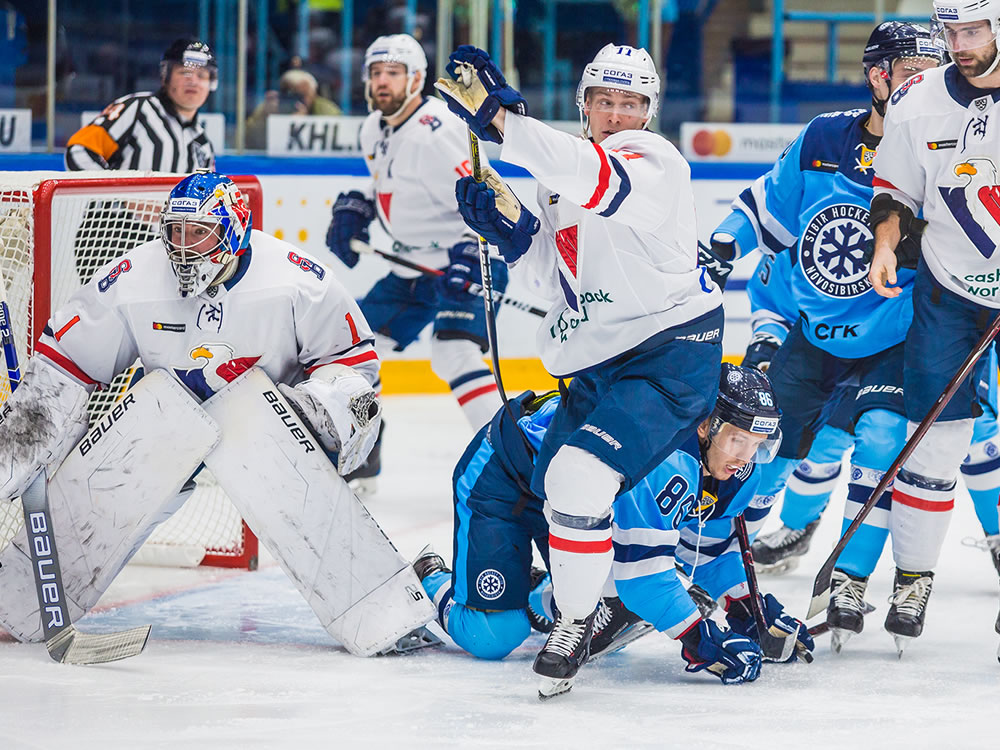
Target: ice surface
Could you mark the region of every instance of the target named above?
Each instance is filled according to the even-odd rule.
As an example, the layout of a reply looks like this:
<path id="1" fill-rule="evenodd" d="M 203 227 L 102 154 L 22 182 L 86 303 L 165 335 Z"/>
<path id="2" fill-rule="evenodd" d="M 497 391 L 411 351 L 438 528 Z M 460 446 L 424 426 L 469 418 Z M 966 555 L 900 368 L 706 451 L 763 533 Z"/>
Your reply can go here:
<path id="1" fill-rule="evenodd" d="M 572 693 L 541 705 L 529 665 L 543 638 L 536 635 L 502 663 L 477 661 L 451 646 L 407 657 L 353 658 L 329 638 L 291 584 L 272 563 L 251 574 L 214 570 L 167 570 L 129 566 L 81 628 L 94 632 L 154 623 L 147 652 L 131 660 L 98 667 L 76 667 L 52 663 L 43 647 L 0 640 L 0 749 L 39 748 L 382 748 L 520 747 L 555 748 L 679 747 L 718 748 L 997 748 L 997 696 L 1000 680 L 996 651 L 997 578 L 986 553 L 961 545 L 961 537 L 982 535 L 965 492 L 960 493 L 931 598 L 925 632 L 898 661 L 891 636 L 882 629 L 893 566 L 887 555 L 874 575 L 867 598 L 879 608 L 839 657 L 829 652 L 829 636 L 820 637 L 814 664 L 768 665 L 754 685 L 726 686 L 703 674 L 685 674 L 676 643 L 657 633 L 583 670 Z M 383 471 L 379 493 L 368 507 L 405 556 L 413 556 L 429 541 L 449 560 L 451 556 L 450 472 L 471 433 L 452 398 L 444 397 L 388 397 Z M 784 578 L 761 578 L 762 589 L 774 592 L 794 614 L 805 612 L 813 576 L 838 535 L 845 491 L 841 486 L 801 568 Z"/>

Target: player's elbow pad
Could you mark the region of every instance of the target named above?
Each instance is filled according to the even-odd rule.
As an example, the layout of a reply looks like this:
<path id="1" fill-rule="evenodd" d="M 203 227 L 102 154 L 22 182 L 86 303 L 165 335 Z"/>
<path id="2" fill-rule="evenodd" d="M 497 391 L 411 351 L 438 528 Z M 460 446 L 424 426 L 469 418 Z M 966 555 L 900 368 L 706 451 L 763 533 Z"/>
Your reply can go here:
<path id="1" fill-rule="evenodd" d="M 310 378 L 292 387 L 280 383 L 279 389 L 309 426 L 327 451 L 338 452 L 338 472 L 344 476 L 359 467 L 376 442 L 381 419 L 381 406 L 372 387 L 360 373 L 347 365 L 331 364 L 316 369 Z"/>
<path id="2" fill-rule="evenodd" d="M 7 501 L 19 496 L 44 467 L 55 468 L 71 452 L 88 427 L 87 406 L 89 390 L 40 356 L 29 359 L 20 385 L 8 399 L 0 418 L 0 501 Z"/>

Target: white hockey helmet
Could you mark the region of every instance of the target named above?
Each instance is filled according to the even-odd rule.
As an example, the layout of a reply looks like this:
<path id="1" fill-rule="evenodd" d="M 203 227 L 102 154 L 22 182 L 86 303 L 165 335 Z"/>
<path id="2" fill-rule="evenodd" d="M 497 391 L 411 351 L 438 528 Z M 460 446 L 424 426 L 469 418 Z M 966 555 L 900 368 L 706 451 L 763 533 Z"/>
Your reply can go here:
<path id="1" fill-rule="evenodd" d="M 1000 0 L 933 0 L 933 13 L 931 21 L 932 40 L 940 39 L 950 54 L 964 49 L 976 49 L 995 41 L 1000 30 Z M 982 34 L 982 40 L 959 42 L 956 35 L 947 28 L 951 24 L 965 24 L 978 21 L 989 21 L 989 32 Z M 1000 55 L 995 55 L 992 63 L 986 71 L 975 77 L 980 78 L 986 77 L 995 70 L 1000 60 Z"/>
<path id="2" fill-rule="evenodd" d="M 660 81 L 654 62 L 646 50 L 623 45 L 607 44 L 585 68 L 577 90 L 576 99 L 582 122 L 584 117 L 584 107 L 587 88 L 600 87 L 641 94 L 648 99 L 648 107 L 643 127 L 656 115 L 659 103 Z"/>
<path id="3" fill-rule="evenodd" d="M 410 91 L 417 72 L 423 73 L 425 78 L 428 65 L 426 55 L 420 43 L 413 37 L 407 34 L 383 35 L 375 39 L 365 52 L 362 76 L 365 89 L 365 96 L 370 112 L 375 111 L 375 104 L 370 92 L 370 70 L 372 65 L 379 62 L 402 63 L 407 69 L 406 97 L 400 108 L 392 114 L 385 115 L 386 119 L 391 119 L 407 106 L 411 100 L 421 94 L 420 88 L 414 92 Z"/>

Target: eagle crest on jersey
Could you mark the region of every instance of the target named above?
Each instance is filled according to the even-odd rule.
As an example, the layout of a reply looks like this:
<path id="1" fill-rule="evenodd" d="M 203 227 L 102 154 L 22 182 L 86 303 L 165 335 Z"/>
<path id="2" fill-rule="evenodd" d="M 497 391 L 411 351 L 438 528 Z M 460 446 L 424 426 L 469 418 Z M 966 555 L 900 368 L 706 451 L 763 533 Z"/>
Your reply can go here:
<path id="1" fill-rule="evenodd" d="M 226 280 L 235 272 L 238 257 L 249 247 L 252 214 L 238 187 L 227 176 L 210 172 L 198 172 L 183 179 L 171 192 L 161 215 L 161 236 L 179 285 L 181 297 L 195 296 L 205 291 L 208 287 Z M 214 232 L 214 239 L 204 236 L 206 227 Z"/>
<path id="2" fill-rule="evenodd" d="M 1000 187 L 996 165 L 992 159 L 983 156 L 968 158 L 956 164 L 951 171 L 961 183 L 958 187 L 939 186 L 939 190 L 946 205 L 969 239 L 985 258 L 991 258 L 1000 244 Z"/>
<path id="3" fill-rule="evenodd" d="M 207 399 L 255 365 L 261 359 L 260 355 L 252 356 L 237 356 L 230 345 L 222 343 L 204 343 L 192 349 L 189 354 L 190 359 L 197 362 L 199 366 L 191 368 L 173 367 L 173 371 L 179 380 L 201 399 Z"/>

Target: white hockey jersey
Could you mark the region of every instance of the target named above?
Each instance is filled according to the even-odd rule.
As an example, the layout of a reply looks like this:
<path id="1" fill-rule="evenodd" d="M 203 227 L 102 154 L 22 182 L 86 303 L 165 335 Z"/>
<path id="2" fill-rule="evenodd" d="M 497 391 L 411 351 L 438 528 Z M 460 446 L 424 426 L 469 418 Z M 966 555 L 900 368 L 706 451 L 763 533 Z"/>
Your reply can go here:
<path id="1" fill-rule="evenodd" d="M 541 228 L 521 262 L 534 279 L 536 292 L 554 302 L 536 336 L 544 367 L 555 376 L 567 376 L 609 360 L 666 329 L 688 322 L 722 305 L 722 293 L 698 265 L 695 211 L 689 166 L 669 141 L 649 131 L 631 130 L 619 132 L 597 144 L 554 129 L 534 119 L 507 112 L 501 158 L 528 170 L 539 182 L 538 203 L 541 208 Z"/>
<path id="2" fill-rule="evenodd" d="M 395 251 L 399 253 L 415 252 L 414 261 L 440 269 L 448 265 L 447 249 L 462 240 L 475 238 L 458 212 L 454 185 L 460 177 L 471 175 L 467 126 L 447 109 L 447 104 L 436 98 L 427 98 L 407 120 L 395 127 L 385 125 L 379 112 L 371 113 L 361 126 L 360 142 L 373 183 L 373 198 L 380 221 L 396 243 Z M 393 273 L 405 277 L 418 277 L 419 273 L 394 265 Z"/>
<path id="3" fill-rule="evenodd" d="M 160 239 L 143 244 L 103 267 L 50 318 L 35 351 L 86 386 L 108 383 L 139 358 L 146 369 L 164 369 L 204 400 L 254 365 L 263 369 L 274 382 L 296 385 L 318 366 L 337 362 L 357 369 L 371 384 L 376 381 L 379 365 L 372 332 L 354 300 L 329 269 L 290 244 L 256 230 L 233 278 L 197 297 L 180 298 L 175 277 Z"/>
<path id="4" fill-rule="evenodd" d="M 1000 90 L 978 89 L 969 84 L 953 63 L 912 77 L 893 94 L 886 114 L 885 133 L 874 161 L 876 194 L 886 192 L 929 222 L 922 239 L 922 256 L 936 280 L 950 291 L 988 307 L 1000 308 L 1000 117 Z"/>

